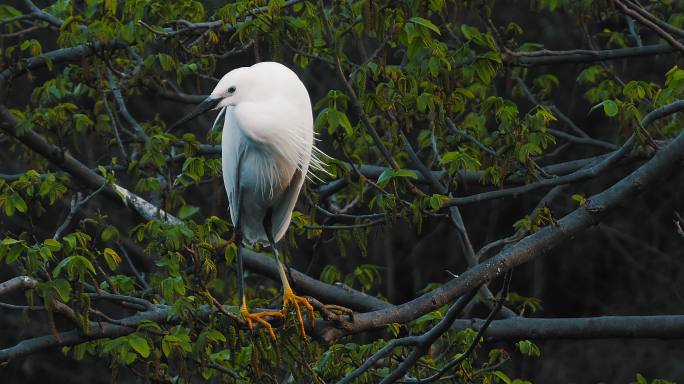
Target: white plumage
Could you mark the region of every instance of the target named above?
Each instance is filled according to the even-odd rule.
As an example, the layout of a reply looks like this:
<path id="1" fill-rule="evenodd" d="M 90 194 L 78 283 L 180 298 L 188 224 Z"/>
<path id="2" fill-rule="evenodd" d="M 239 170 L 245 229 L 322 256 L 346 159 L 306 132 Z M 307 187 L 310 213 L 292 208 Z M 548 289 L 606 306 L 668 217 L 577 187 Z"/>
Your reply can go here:
<path id="1" fill-rule="evenodd" d="M 312 149 L 314 145 L 313 119 L 309 94 L 297 75 L 285 66 L 274 62 L 262 62 L 249 67 L 238 68 L 227 73 L 218 84 L 210 96 L 224 98 L 217 106 L 222 109 L 217 119 L 225 113 L 222 137 L 222 158 L 223 178 L 228 197 L 232 221 L 236 223 L 239 209 L 242 231 L 248 242 L 268 241 L 262 225 L 268 208 L 273 209 L 273 237 L 276 242 L 283 237 L 289 225 L 291 214 L 302 186 L 312 158 Z M 238 188 L 242 188 L 242 207 L 238 207 Z"/>
<path id="2" fill-rule="evenodd" d="M 174 127 L 209 109 L 221 109 L 214 124 L 223 116 L 224 120 L 222 136 L 222 166 L 224 183 L 228 198 L 231 217 L 235 227 L 236 241 L 243 236 L 246 241 L 252 243 L 259 241 L 271 243 L 276 258 L 283 287 L 283 312 L 249 312 L 244 293 L 242 252 L 238 241 L 238 290 L 241 312 L 251 329 L 254 320 L 268 329 L 271 337 L 276 338 L 271 326 L 262 317 L 285 316 L 291 304 L 297 309 L 301 333 L 306 334 L 300 312 L 300 306 L 304 306 L 312 323 L 314 318 L 313 308 L 307 299 L 294 294 L 288 282 L 285 271 L 275 246 L 287 230 L 296 201 L 310 167 L 323 170 L 322 163 L 315 154 L 312 110 L 309 95 L 304 85 L 294 72 L 279 63 L 271 62 L 262 62 L 249 67 L 237 68 L 224 75 L 208 98 L 191 113 L 177 122 Z"/>

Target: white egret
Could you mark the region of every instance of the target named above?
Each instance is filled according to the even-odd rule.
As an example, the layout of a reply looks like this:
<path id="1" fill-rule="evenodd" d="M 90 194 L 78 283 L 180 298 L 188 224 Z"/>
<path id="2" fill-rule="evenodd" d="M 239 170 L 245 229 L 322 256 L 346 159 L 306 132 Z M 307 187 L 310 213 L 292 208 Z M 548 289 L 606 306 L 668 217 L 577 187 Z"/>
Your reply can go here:
<path id="1" fill-rule="evenodd" d="M 251 66 L 234 69 L 223 76 L 209 96 L 189 114 L 175 124 L 177 126 L 210 109 L 220 109 L 216 122 L 225 114 L 222 136 L 222 160 L 223 178 L 228 198 L 231 218 L 234 226 L 238 248 L 238 290 L 241 312 L 251 329 L 254 321 L 263 325 L 275 339 L 271 325 L 263 317 L 286 316 L 291 305 L 295 307 L 301 333 L 305 335 L 300 305 L 305 307 L 313 324 L 313 308 L 306 298 L 295 295 L 289 283 L 275 245 L 285 234 L 290 222 L 292 211 L 310 166 L 320 169 L 321 163 L 315 155 L 312 108 L 309 95 L 304 85 L 295 73 L 285 66 L 274 62 L 262 62 Z M 244 294 L 243 265 L 241 250 L 243 237 L 249 243 L 266 242 L 270 243 L 277 261 L 283 288 L 283 312 L 249 312 Z"/>

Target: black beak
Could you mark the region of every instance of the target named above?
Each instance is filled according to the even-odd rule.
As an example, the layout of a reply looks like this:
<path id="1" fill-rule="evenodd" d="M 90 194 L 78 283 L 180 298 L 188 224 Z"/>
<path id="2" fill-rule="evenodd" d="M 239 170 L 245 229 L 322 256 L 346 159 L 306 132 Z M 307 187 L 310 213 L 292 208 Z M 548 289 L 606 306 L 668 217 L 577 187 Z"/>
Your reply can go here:
<path id="1" fill-rule="evenodd" d="M 223 98 L 209 96 L 199 104 L 187 115 L 183 117 L 168 128 L 170 132 L 182 124 L 187 122 L 193 119 L 199 115 L 203 113 L 216 107 Z"/>

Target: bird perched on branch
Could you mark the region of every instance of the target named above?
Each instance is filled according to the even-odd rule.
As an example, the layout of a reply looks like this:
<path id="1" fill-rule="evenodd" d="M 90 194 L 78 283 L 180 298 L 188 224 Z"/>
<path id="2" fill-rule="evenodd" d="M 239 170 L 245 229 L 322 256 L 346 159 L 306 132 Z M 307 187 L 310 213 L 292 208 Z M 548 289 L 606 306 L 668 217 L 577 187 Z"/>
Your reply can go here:
<path id="1" fill-rule="evenodd" d="M 300 305 L 305 308 L 313 325 L 313 308 L 306 298 L 294 295 L 275 244 L 284 236 L 289 225 L 293 208 L 310 167 L 322 169 L 322 163 L 315 153 L 312 109 L 309 95 L 304 85 L 295 73 L 285 66 L 275 62 L 262 62 L 251 66 L 234 69 L 223 76 L 210 95 L 189 114 L 173 125 L 181 124 L 208 110 L 219 109 L 214 125 L 224 115 L 222 138 L 222 160 L 223 178 L 228 198 L 231 218 L 235 228 L 235 240 L 238 247 L 238 289 L 241 313 L 251 329 L 255 321 L 267 328 L 272 338 L 276 338 L 272 328 L 264 317 L 285 317 L 291 307 L 295 308 L 301 333 L 305 335 Z M 259 312 L 251 313 L 248 309 L 244 292 L 242 249 L 242 240 L 249 243 L 268 242 L 276 256 L 283 289 L 283 312 Z"/>

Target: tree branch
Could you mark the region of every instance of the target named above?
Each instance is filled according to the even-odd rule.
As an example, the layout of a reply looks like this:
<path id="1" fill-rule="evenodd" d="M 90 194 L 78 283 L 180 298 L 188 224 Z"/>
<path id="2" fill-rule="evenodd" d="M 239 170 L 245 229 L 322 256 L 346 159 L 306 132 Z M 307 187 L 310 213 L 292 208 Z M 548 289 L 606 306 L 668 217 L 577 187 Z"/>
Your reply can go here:
<path id="1" fill-rule="evenodd" d="M 634 10 L 642 15 L 646 18 L 659 26 L 665 30 L 669 31 L 671 33 L 675 34 L 681 38 L 684 38 L 684 30 L 677 28 L 662 20 L 656 17 L 644 8 L 634 1 L 626 0 L 626 3 Z"/>
<path id="2" fill-rule="evenodd" d="M 388 323 L 406 323 L 430 311 L 435 310 L 480 284 L 501 275 L 510 269 L 546 253 L 551 249 L 587 228 L 600 222 L 609 212 L 620 204 L 636 196 L 646 188 L 677 168 L 677 164 L 684 162 L 684 133 L 680 133 L 669 145 L 656 153 L 654 157 L 630 174 L 609 188 L 589 198 L 587 203 L 560 219 L 552 225 L 543 228 L 500 252 L 495 256 L 473 267 L 434 290 L 403 304 L 381 310 L 356 315 L 354 321 L 343 328 L 336 327 L 332 324 L 320 321 L 316 331 L 322 339 L 331 341 L 347 335 L 379 328 Z M 649 123 L 656 115 L 660 117 L 684 109 L 684 101 L 680 100 L 658 110 L 658 114 L 650 113 Z"/>
<path id="3" fill-rule="evenodd" d="M 652 21 L 645 17 L 640 13 L 634 10 L 629 8 L 619 0 L 613 0 L 622 10 L 623 13 L 634 18 L 636 20 L 650 29 L 658 35 L 665 40 L 672 46 L 683 52 L 684 52 L 684 45 L 663 29 L 658 25 Z"/>
<path id="4" fill-rule="evenodd" d="M 82 206 L 86 204 L 87 202 L 104 189 L 107 185 L 106 181 L 96 190 L 87 196 L 88 197 L 83 198 L 81 193 L 77 192 L 73 198 L 70 204 L 70 209 L 65 220 L 58 228 L 53 236 L 54 240 L 60 239 L 63 231 L 67 228 L 74 216 Z"/>
<path id="5" fill-rule="evenodd" d="M 451 327 L 452 323 L 476 294 L 477 289 L 473 289 L 466 295 L 455 301 L 449 308 L 444 316 L 432 329 L 420 336 L 410 336 L 392 340 L 380 350 L 365 360 L 363 364 L 336 383 L 339 384 L 349 384 L 356 378 L 369 369 L 381 359 L 392 353 L 395 348 L 406 346 L 416 346 L 416 351 L 420 350 L 421 354 L 418 358 L 422 357 L 429 349 L 432 344 Z M 409 357 L 403 363 L 410 361 L 414 363 L 418 360 Z"/>
<path id="6" fill-rule="evenodd" d="M 446 205 L 449 206 L 476 203 L 499 198 L 514 196 L 519 196 L 539 189 L 561 185 L 575 183 L 593 178 L 600 174 L 609 170 L 630 152 L 636 140 L 633 134 L 618 151 L 613 152 L 596 164 L 576 171 L 570 174 L 544 179 L 537 182 L 516 187 L 485 192 L 469 196 L 450 198 Z"/>
<path id="7" fill-rule="evenodd" d="M 607 316 L 583 318 L 525 318 L 521 317 L 508 319 L 494 320 L 484 334 L 488 341 L 532 339 L 538 340 L 561 339 L 572 339 L 576 340 L 591 339 L 628 338 L 640 339 L 644 338 L 665 339 L 679 339 L 684 338 L 684 315 L 657 315 L 653 316 Z M 458 330 L 469 328 L 480 329 L 484 321 L 480 319 L 464 319 L 454 321 L 453 329 Z"/>
<path id="8" fill-rule="evenodd" d="M 34 288 L 38 282 L 34 279 L 28 276 L 18 276 L 4 282 L 0 283 L 0 295 L 8 293 L 18 289 L 23 289 Z"/>
<path id="9" fill-rule="evenodd" d="M 119 108 L 119 111 L 130 125 L 131 125 L 136 133 L 147 143 L 150 141 L 149 137 L 145 131 L 130 113 L 127 108 L 123 97 L 120 89 L 116 82 L 110 69 L 108 67 L 107 72 L 108 81 L 116 102 Z"/>
<path id="10" fill-rule="evenodd" d="M 592 51 L 556 51 L 556 54 L 550 55 L 542 55 L 536 56 L 528 55 L 516 58 L 519 65 L 530 67 L 534 66 L 564 64 L 592 62 L 608 60 L 616 60 L 626 58 L 634 58 L 648 56 L 654 56 L 660 54 L 674 53 L 677 49 L 666 43 L 639 47 Z"/>
<path id="11" fill-rule="evenodd" d="M 579 182 L 592 178 L 610 169 L 618 162 L 625 157 L 635 143 L 635 136 L 633 133 L 618 151 L 613 152 L 596 164 L 579 170 L 567 175 L 545 179 L 538 182 L 516 187 L 486 192 L 469 196 L 452 198 L 448 201 L 447 206 L 467 204 L 505 197 L 521 195 L 538 189 Z M 663 117 L 684 109 L 684 101 L 676 101 L 676 102 L 652 111 L 645 116 L 640 123 L 640 127 L 646 127 L 656 120 Z"/>
<path id="12" fill-rule="evenodd" d="M 63 152 L 60 148 L 47 142 L 42 136 L 30 129 L 19 133 L 17 129 L 17 122 L 5 106 L 0 105 L 0 118 L 9 123 L 0 127 L 4 131 L 69 174 L 87 187 L 93 189 L 97 189 L 107 182 L 104 178 L 67 153 Z M 101 192 L 113 200 L 133 209 L 145 219 L 150 220 L 163 217 L 172 224 L 182 224 L 181 220 L 155 206 L 139 196 L 116 184 L 104 188 Z"/>
<path id="13" fill-rule="evenodd" d="M 503 302 L 509 291 L 512 275 L 512 271 L 508 270 L 504 277 L 503 287 L 500 296 L 495 305 L 477 333 L 464 352 L 444 366 L 436 373 L 424 379 L 411 380 L 408 382 L 418 382 L 422 383 L 435 381 L 439 379 L 446 373 L 458 365 L 472 354 L 474 350 L 480 342 L 484 333 L 488 328 L 493 320 L 497 312 L 501 309 Z M 394 381 L 383 380 L 383 383 L 388 384 Z M 402 376 L 395 376 L 397 379 Z M 407 368 L 404 373 L 409 370 Z"/>
<path id="14" fill-rule="evenodd" d="M 126 45 L 122 42 L 116 40 L 105 43 L 98 42 L 94 43 L 88 43 L 73 47 L 59 49 L 45 53 L 39 56 L 28 58 L 20 68 L 12 67 L 7 68 L 0 73 L 0 93 L 4 92 L 5 84 L 9 81 L 31 70 L 37 69 L 46 66 L 49 61 L 53 65 L 57 63 L 66 62 L 73 62 L 78 61 L 85 57 L 91 56 L 104 49 L 125 49 Z"/>
<path id="15" fill-rule="evenodd" d="M 321 301 L 330 304 L 335 304 L 359 311 L 373 311 L 385 308 L 392 308 L 393 305 L 368 294 L 340 285 L 331 285 L 322 282 L 294 269 L 289 268 L 289 280 L 291 285 L 295 288 L 298 293 L 314 296 Z M 257 253 L 246 248 L 242 249 L 245 266 L 251 270 L 275 280 L 279 279 L 278 268 L 276 262 L 273 258 Z"/>

